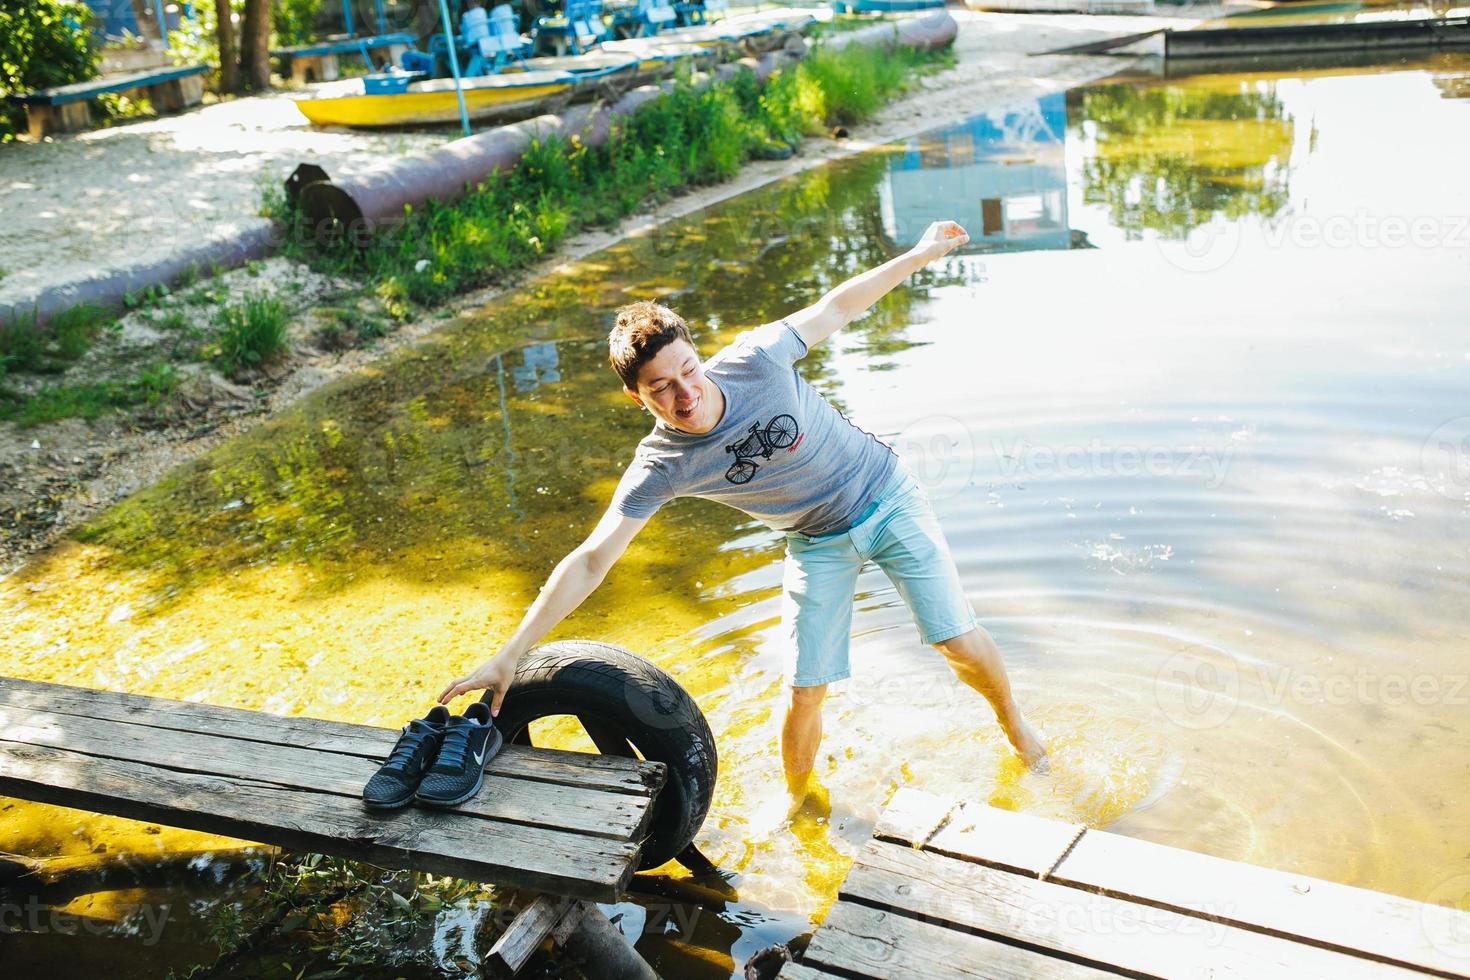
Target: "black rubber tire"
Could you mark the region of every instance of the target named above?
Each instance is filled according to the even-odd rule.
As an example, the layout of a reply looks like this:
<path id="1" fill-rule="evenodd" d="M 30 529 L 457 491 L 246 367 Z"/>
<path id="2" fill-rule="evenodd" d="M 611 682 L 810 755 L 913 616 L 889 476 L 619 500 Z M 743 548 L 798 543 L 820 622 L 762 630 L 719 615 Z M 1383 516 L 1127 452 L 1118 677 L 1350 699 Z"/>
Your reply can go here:
<path id="1" fill-rule="evenodd" d="M 640 871 L 659 866 L 684 851 L 693 841 L 709 810 L 717 776 L 717 754 L 714 739 L 702 711 L 686 691 L 666 672 L 622 647 L 588 640 L 565 640 L 544 644 L 529 651 L 521 660 L 495 723 L 508 741 L 525 741 L 526 726 L 534 720 L 557 715 L 576 715 L 615 732 L 636 748 L 645 760 L 664 762 L 668 768 L 667 782 L 656 798 L 649 833 L 643 844 Z"/>

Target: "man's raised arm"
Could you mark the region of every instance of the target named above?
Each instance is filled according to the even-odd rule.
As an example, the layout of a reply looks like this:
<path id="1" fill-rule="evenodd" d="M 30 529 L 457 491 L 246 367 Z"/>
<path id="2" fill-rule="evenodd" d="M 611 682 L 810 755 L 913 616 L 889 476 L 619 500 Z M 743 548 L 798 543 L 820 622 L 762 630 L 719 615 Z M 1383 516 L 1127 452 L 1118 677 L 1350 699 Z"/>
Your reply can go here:
<path id="1" fill-rule="evenodd" d="M 438 697 L 439 703 L 446 704 L 461 694 L 484 689 L 492 691 L 491 715 L 497 715 L 521 655 L 570 614 L 596 589 L 636 535 L 647 523 L 650 518 L 631 518 L 610 507 L 584 542 L 560 561 L 515 631 L 496 654 L 470 674 L 452 681 Z"/>
<path id="2" fill-rule="evenodd" d="M 816 303 L 785 318 L 810 349 L 857 317 L 915 271 L 969 241 L 969 237 L 962 227 L 952 221 L 939 221 L 931 224 L 917 244 L 909 251 L 875 268 L 851 278 L 829 291 Z"/>

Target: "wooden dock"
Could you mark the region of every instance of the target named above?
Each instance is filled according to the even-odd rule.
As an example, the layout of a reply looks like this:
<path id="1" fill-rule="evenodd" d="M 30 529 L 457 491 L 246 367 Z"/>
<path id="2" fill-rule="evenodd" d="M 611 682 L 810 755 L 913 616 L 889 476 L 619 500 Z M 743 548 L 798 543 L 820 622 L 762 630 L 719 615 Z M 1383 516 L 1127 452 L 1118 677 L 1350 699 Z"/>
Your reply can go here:
<path id="1" fill-rule="evenodd" d="M 637 867 L 640 847 L 666 774 L 662 763 L 508 745 L 488 765 L 483 789 L 474 799 L 448 812 L 410 807 L 384 815 L 364 810 L 360 790 L 390 751 L 399 731 L 0 677 L 0 794 L 286 847 L 358 859 L 386 868 L 426 871 L 578 900 L 618 901 Z"/>
<path id="2" fill-rule="evenodd" d="M 1165 60 L 1272 55 L 1286 53 L 1309 54 L 1333 51 L 1398 51 L 1406 49 L 1462 48 L 1470 45 L 1470 17 L 1270 26 L 1206 28 L 1164 31 Z"/>
<path id="3" fill-rule="evenodd" d="M 1249 865 L 1069 824 L 901 789 L 883 816 L 840 890 L 840 896 L 799 962 L 787 965 L 778 976 L 786 980 L 828 980 L 832 978 L 1096 978 L 1121 976 L 1171 978 L 1305 978 L 1407 980 L 1426 977 L 1470 978 L 1470 913 Z"/>

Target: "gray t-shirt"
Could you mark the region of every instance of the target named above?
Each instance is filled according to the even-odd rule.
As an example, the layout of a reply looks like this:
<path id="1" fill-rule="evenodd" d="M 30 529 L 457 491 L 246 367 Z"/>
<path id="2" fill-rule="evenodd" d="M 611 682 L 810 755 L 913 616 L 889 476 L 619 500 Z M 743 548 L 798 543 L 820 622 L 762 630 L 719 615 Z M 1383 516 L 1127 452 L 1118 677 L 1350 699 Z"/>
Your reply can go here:
<path id="1" fill-rule="evenodd" d="M 637 519 L 653 515 L 665 502 L 680 496 L 708 497 L 742 511 L 776 529 L 815 535 L 844 530 L 870 505 L 895 469 L 897 457 L 887 445 L 849 421 L 799 375 L 793 363 L 808 352 L 800 336 L 783 320 L 745 332 L 705 362 L 704 372 L 724 393 L 725 413 L 714 430 L 698 435 L 682 432 L 659 421 L 639 445 L 612 498 L 620 513 Z"/>

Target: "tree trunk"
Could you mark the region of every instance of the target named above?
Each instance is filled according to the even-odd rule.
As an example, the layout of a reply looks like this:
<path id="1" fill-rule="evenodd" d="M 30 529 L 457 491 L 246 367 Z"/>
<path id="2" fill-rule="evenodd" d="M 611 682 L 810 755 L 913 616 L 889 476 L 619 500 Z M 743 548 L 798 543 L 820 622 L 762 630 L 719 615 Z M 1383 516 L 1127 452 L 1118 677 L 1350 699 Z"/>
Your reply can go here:
<path id="1" fill-rule="evenodd" d="M 223 93 L 233 93 L 239 89 L 239 61 L 236 47 L 231 4 L 230 0 L 215 0 L 217 23 L 217 36 L 220 62 L 219 91 Z"/>
<path id="2" fill-rule="evenodd" d="M 271 31 L 271 0 L 246 0 L 241 32 L 241 68 L 246 84 L 256 91 L 267 91 L 270 86 L 269 42 Z"/>

